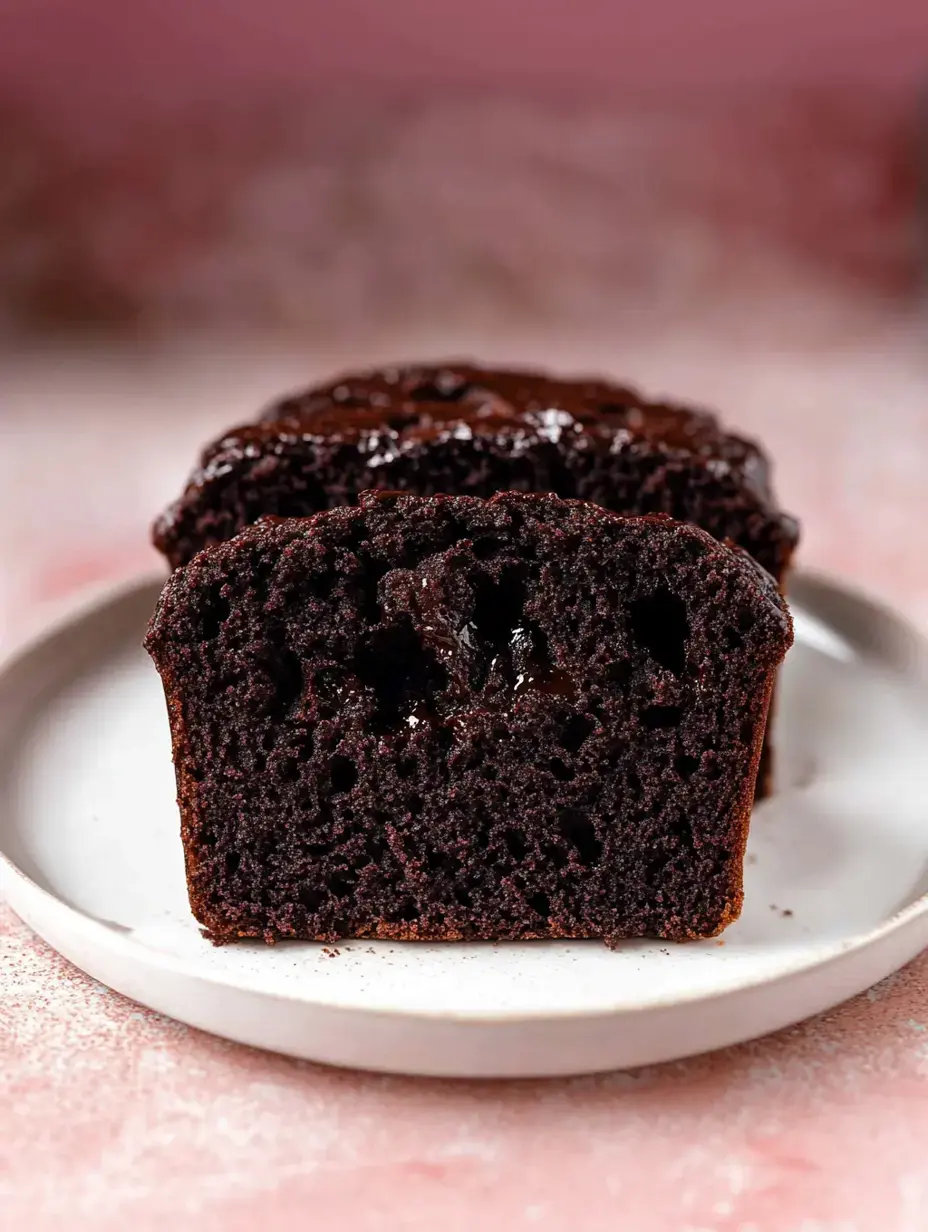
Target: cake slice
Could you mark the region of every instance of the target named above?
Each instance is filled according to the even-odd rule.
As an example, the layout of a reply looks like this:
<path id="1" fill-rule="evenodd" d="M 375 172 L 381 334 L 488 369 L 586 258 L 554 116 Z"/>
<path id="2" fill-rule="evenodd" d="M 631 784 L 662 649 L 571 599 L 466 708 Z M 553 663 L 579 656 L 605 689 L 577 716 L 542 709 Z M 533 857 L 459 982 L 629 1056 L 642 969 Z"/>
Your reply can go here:
<path id="1" fill-rule="evenodd" d="M 145 642 L 162 676 L 170 716 L 191 907 L 211 938 L 397 939 L 694 938 L 714 936 L 739 914 L 742 897 L 742 867 L 755 779 L 774 674 L 792 640 L 790 617 L 774 582 L 750 557 L 695 528 L 660 516 L 623 518 L 588 503 L 509 493 L 491 498 L 415 497 L 391 492 L 306 519 L 268 519 L 197 555 L 168 580 Z"/>
<path id="2" fill-rule="evenodd" d="M 725 431 L 710 412 L 663 402 L 649 402 L 633 389 L 601 380 L 557 379 L 535 371 L 495 370 L 464 364 L 398 367 L 345 376 L 273 404 L 256 423 L 230 430 L 207 447 L 181 498 L 156 521 L 152 539 L 173 568 L 187 561 L 204 546 L 227 539 L 263 515 L 302 516 L 355 501 L 361 491 L 378 488 L 427 495 L 442 493 L 487 497 L 504 490 L 544 492 L 590 501 L 628 515 L 663 512 L 700 526 L 720 540 L 729 539 L 751 553 L 781 586 L 798 537 L 797 523 L 779 509 L 771 488 L 769 463 L 757 444 Z"/>

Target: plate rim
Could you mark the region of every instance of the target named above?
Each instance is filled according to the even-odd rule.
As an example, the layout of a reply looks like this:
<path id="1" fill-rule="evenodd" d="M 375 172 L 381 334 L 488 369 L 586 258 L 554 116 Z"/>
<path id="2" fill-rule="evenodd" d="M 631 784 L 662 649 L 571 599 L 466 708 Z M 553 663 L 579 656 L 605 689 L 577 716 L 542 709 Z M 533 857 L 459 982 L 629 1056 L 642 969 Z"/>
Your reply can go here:
<path id="1" fill-rule="evenodd" d="M 633 1018 L 691 1005 L 708 1005 L 760 989 L 774 989 L 813 970 L 825 970 L 906 930 L 928 916 L 928 890 L 865 933 L 821 945 L 812 953 L 772 975 L 742 979 L 727 988 L 662 996 L 639 1003 L 617 1003 L 584 1008 L 550 1007 L 537 1010 L 446 1010 L 343 1001 L 336 996 L 282 992 L 243 980 L 233 972 L 216 974 L 181 956 L 137 942 L 41 886 L 0 848 L 0 886 L 10 907 L 29 929 L 57 949 L 29 919 L 33 903 L 41 914 L 55 913 L 89 941 L 119 959 L 143 964 L 160 972 L 286 1004 L 359 1015 L 480 1027 Z M 62 599 L 43 606 L 38 619 L 0 655 L 0 690 L 8 674 L 41 653 L 71 629 L 167 580 L 163 571 L 145 570 L 117 580 L 93 583 Z M 791 587 L 812 594 L 824 594 L 854 603 L 895 633 L 914 653 L 918 679 L 928 684 L 928 637 L 909 619 L 856 584 L 821 570 L 800 568 L 792 573 Z M 388 946 L 417 946 L 419 942 L 388 942 Z M 354 939 L 347 938 L 335 945 L 350 946 Z M 557 944 L 602 944 L 596 941 Z M 495 948 L 506 943 L 481 943 Z M 303 946 L 322 943 L 294 942 Z"/>

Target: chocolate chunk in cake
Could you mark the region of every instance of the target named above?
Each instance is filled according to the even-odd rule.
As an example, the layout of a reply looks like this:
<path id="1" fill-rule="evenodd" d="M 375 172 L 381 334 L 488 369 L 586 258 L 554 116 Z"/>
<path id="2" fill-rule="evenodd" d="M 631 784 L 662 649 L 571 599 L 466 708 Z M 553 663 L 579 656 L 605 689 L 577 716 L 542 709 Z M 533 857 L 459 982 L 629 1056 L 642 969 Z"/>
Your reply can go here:
<path id="1" fill-rule="evenodd" d="M 744 846 L 774 673 L 792 640 L 790 618 L 774 582 L 752 559 L 695 528 L 663 517 L 622 518 L 587 503 L 507 493 L 488 499 L 380 494 L 309 519 L 266 520 L 201 553 L 169 578 L 146 640 L 162 677 L 171 724 L 190 900 L 194 913 L 213 939 L 343 938 L 464 939 L 707 937 L 720 931 L 740 912 Z"/>

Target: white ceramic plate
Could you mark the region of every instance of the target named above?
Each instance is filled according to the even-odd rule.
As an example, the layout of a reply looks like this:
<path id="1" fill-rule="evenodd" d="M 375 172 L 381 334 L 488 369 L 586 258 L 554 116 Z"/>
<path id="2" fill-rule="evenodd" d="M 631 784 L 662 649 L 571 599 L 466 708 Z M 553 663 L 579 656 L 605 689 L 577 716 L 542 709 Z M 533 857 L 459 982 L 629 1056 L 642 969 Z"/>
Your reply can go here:
<path id="1" fill-rule="evenodd" d="M 792 588 L 798 640 L 785 665 L 776 732 L 780 781 L 778 794 L 755 811 L 748 854 L 745 913 L 718 941 L 681 945 L 635 941 L 614 952 L 597 943 L 455 944 L 380 943 L 245 945 L 215 948 L 202 939 L 186 904 L 168 732 L 160 681 L 139 644 L 160 583 L 147 580 L 85 604 L 10 662 L 0 676 L 0 864 L 9 903 L 32 928 L 80 968 L 135 1000 L 196 1026 L 244 1042 L 324 1062 L 401 1072 L 466 1076 L 522 1076 L 577 1073 L 656 1062 L 727 1045 L 788 1025 L 862 990 L 928 946 L 928 646 L 895 617 L 833 582 L 799 575 Z"/>

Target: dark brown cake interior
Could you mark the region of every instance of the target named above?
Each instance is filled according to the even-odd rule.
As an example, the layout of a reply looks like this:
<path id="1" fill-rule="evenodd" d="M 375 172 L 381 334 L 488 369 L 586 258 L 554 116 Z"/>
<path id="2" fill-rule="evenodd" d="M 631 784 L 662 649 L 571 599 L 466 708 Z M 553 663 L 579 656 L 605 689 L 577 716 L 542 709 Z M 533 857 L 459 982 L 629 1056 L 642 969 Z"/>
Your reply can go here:
<path id="1" fill-rule="evenodd" d="M 717 933 L 740 909 L 743 846 L 773 673 L 791 639 L 789 618 L 771 580 L 749 560 L 696 530 L 659 519 L 619 519 L 587 505 L 507 494 L 493 500 L 387 497 L 304 521 L 267 522 L 200 556 L 169 580 L 146 642 L 164 680 L 171 719 L 192 907 L 213 938 L 475 938 L 701 936 Z"/>

